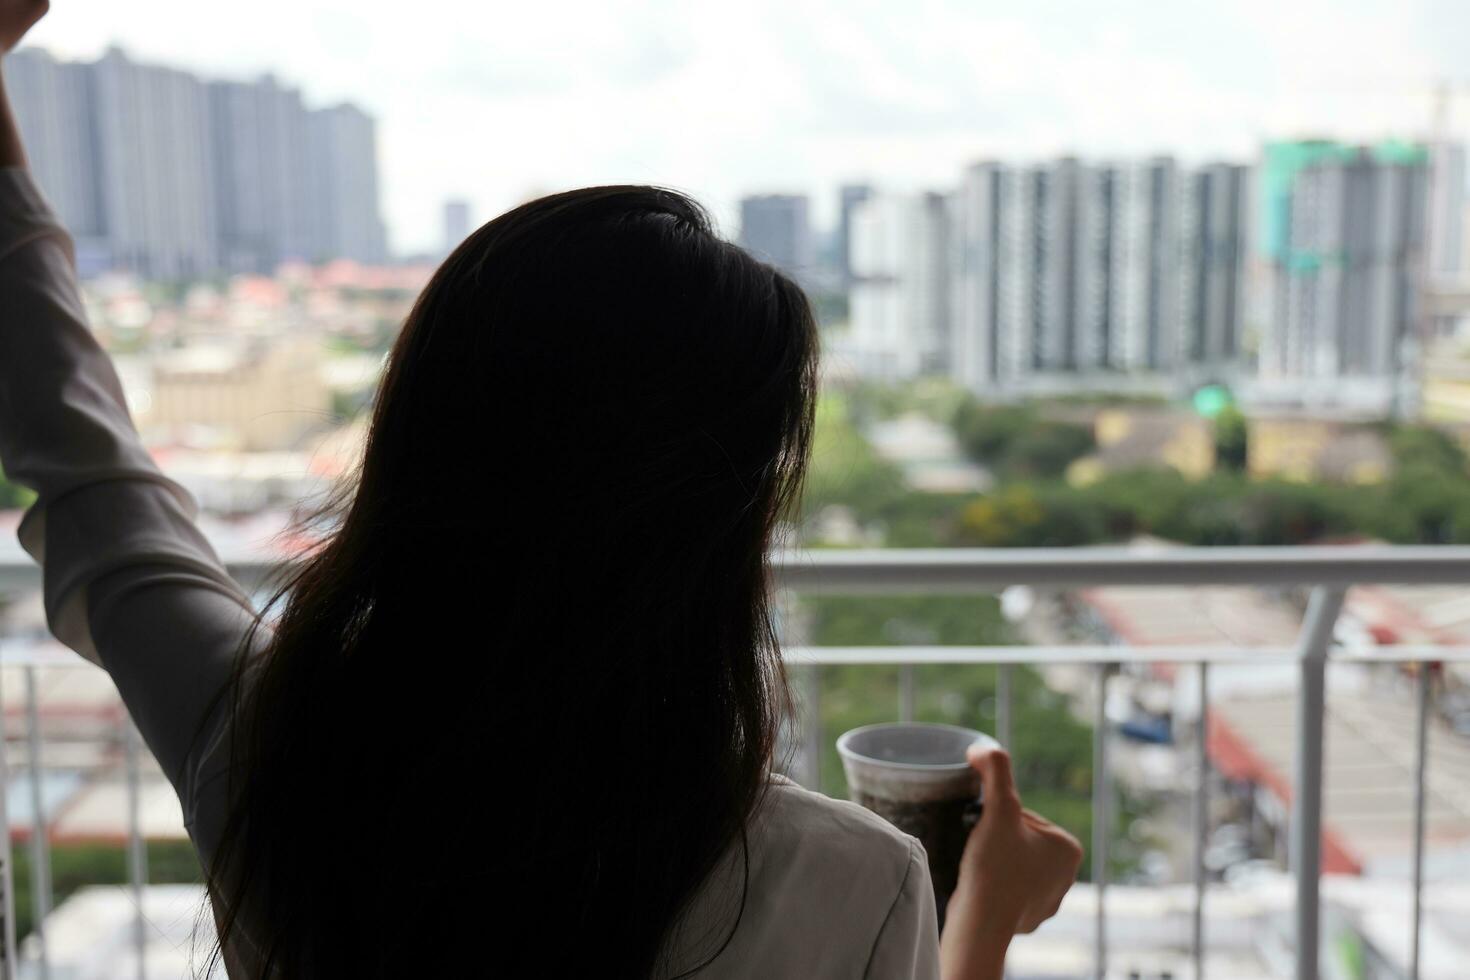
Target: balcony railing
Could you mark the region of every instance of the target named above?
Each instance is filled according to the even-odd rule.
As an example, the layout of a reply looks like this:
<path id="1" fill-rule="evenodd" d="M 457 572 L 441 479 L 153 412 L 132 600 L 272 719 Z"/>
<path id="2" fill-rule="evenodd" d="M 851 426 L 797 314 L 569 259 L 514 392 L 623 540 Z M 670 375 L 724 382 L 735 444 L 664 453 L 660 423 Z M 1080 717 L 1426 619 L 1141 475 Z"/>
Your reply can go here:
<path id="1" fill-rule="evenodd" d="M 1295 644 L 1281 647 L 1068 645 L 1062 646 L 932 646 L 788 647 L 787 660 L 816 676 L 823 667 L 838 665 L 896 666 L 900 670 L 899 718 L 913 717 L 913 667 L 937 663 L 998 666 L 996 733 L 1003 744 L 1010 744 L 1012 709 L 1008 670 L 1015 664 L 1086 664 L 1094 668 L 1092 877 L 1096 888 L 1093 971 L 1101 979 L 1108 969 L 1106 884 L 1109 841 L 1105 801 L 1111 792 L 1104 692 L 1109 673 L 1130 662 L 1198 664 L 1199 710 L 1192 825 L 1194 895 L 1191 946 L 1195 977 L 1204 976 L 1206 867 L 1208 665 L 1236 663 L 1291 663 L 1300 669 L 1288 854 L 1296 892 L 1294 928 L 1297 978 L 1317 980 L 1319 963 L 1325 673 L 1328 662 L 1441 662 L 1470 660 L 1470 649 L 1444 646 L 1385 646 L 1350 651 L 1334 645 L 1334 629 L 1349 587 L 1368 584 L 1470 585 L 1470 548 L 1354 547 L 998 550 L 982 549 L 821 551 L 777 556 L 777 584 L 800 594 L 915 594 L 982 595 L 1018 585 L 1057 590 L 1094 586 L 1245 586 L 1307 589 L 1310 596 Z M 1417 670 L 1413 772 L 1412 915 L 1407 976 L 1418 978 L 1423 889 L 1426 744 L 1429 717 L 1430 671 Z M 148 873 L 139 820 L 139 741 L 128 725 L 125 760 L 129 806 L 129 870 L 139 912 L 134 933 L 140 977 L 146 940 L 141 897 Z M 58 662 L 13 656 L 0 648 L 0 663 L 25 670 L 29 769 L 33 814 L 41 813 L 41 746 L 34 671 Z M 40 930 L 51 905 L 47 833 L 30 834 L 35 919 Z M 39 588 L 39 574 L 28 564 L 0 562 L 0 594 Z M 273 567 L 255 558 L 225 556 L 233 573 L 249 586 L 265 581 Z M 816 726 L 809 726 L 802 743 L 813 772 L 825 741 Z M 47 976 L 44 930 L 38 943 L 41 976 Z M 15 963 L 13 934 L 5 939 L 6 964 Z M 79 658 L 67 662 L 90 670 Z"/>

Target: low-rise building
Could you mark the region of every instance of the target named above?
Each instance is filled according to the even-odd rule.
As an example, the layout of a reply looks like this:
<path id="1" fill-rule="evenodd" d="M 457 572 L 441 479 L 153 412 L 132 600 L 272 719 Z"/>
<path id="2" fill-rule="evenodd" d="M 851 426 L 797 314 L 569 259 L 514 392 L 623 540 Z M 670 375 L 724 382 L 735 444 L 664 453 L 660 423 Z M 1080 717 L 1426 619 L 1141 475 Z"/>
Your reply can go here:
<path id="1" fill-rule="evenodd" d="M 1378 483 L 1388 478 L 1393 470 L 1393 457 L 1384 435 L 1361 420 L 1299 415 L 1253 415 L 1248 419 L 1247 468 L 1253 478 L 1277 477 L 1299 482 L 1320 481 L 1360 484 Z"/>
<path id="2" fill-rule="evenodd" d="M 1100 587 L 1077 591 L 1081 622 L 1096 638 L 1167 656 L 1168 648 L 1218 648 L 1236 661 L 1209 667 L 1206 746 L 1212 769 L 1237 792 L 1260 852 L 1285 860 L 1295 772 L 1298 668 L 1280 655 L 1297 644 L 1303 610 L 1290 595 L 1252 588 Z M 1393 665 L 1338 663 L 1328 671 L 1324 734 L 1323 871 L 1388 879 L 1407 879 L 1412 854 L 1415 709 L 1411 679 Z M 1457 734 L 1438 712 L 1429 721 L 1428 742 L 1426 875 L 1446 881 L 1470 869 L 1470 738 Z M 1350 592 L 1349 613 L 1338 626 L 1337 642 L 1353 646 L 1378 643 L 1463 643 L 1459 629 L 1470 616 L 1450 594 L 1417 588 L 1358 587 Z M 1181 739 L 1192 739 L 1200 712 L 1196 672 L 1166 663 L 1139 664 L 1128 675 L 1136 701 L 1169 702 L 1174 729 Z M 1259 663 L 1239 661 L 1254 650 L 1263 654 Z M 1384 630 L 1389 622 L 1399 624 L 1394 636 Z M 1418 599 L 1418 613 L 1406 611 Z"/>
<path id="3" fill-rule="evenodd" d="M 1092 419 L 1097 451 L 1074 462 L 1067 472 L 1068 481 L 1078 486 L 1090 483 L 1108 474 L 1149 467 L 1169 467 L 1192 479 L 1204 478 L 1214 469 L 1216 454 L 1212 422 L 1193 413 L 1163 409 L 1104 409 Z"/>
<path id="4" fill-rule="evenodd" d="M 1453 428 L 1462 432 L 1470 431 L 1470 344 L 1457 337 L 1446 337 L 1434 344 L 1428 357 L 1424 358 L 1424 371 L 1422 397 L 1422 413 L 1426 421 Z"/>
<path id="5" fill-rule="evenodd" d="M 217 341 L 192 344 L 153 355 L 134 382 L 146 386 L 128 393 L 137 424 L 149 440 L 226 449 L 273 450 L 294 448 L 305 435 L 331 423 L 332 397 L 321 370 L 322 347 L 316 336 L 293 339 Z"/>

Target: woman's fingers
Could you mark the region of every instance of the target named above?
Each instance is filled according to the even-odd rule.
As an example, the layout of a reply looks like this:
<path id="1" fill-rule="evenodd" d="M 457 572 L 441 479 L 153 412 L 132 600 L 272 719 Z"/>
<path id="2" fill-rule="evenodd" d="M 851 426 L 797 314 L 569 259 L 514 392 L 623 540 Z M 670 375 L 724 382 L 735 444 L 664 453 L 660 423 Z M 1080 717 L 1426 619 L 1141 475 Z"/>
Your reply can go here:
<path id="1" fill-rule="evenodd" d="M 45 15 L 49 9 L 49 0 L 0 0 L 0 50 L 8 51 L 18 44 L 27 31 Z"/>
<path id="2" fill-rule="evenodd" d="M 972 747 L 967 751 L 968 762 L 981 774 L 984 805 L 988 811 L 993 806 L 1004 812 L 1021 811 L 1020 802 L 1015 786 L 1008 754 L 1003 749 Z"/>
<path id="3" fill-rule="evenodd" d="M 1029 828 L 1058 841 L 1065 842 L 1077 851 L 1079 860 L 1081 853 L 1081 845 L 1071 833 L 1042 816 L 1028 809 L 1023 809 L 1022 814 L 1023 820 Z"/>
<path id="4" fill-rule="evenodd" d="M 1058 913 L 1063 902 L 1070 889 L 1070 883 L 1058 889 L 1055 895 L 1036 903 L 1031 910 L 1024 914 L 1018 926 L 1018 932 L 1025 934 L 1030 934 Z"/>
<path id="5" fill-rule="evenodd" d="M 1031 826 L 1041 829 L 1050 829 L 1065 832 L 1060 826 L 1051 821 L 1047 818 L 1029 809 L 1023 809 L 1023 816 Z"/>

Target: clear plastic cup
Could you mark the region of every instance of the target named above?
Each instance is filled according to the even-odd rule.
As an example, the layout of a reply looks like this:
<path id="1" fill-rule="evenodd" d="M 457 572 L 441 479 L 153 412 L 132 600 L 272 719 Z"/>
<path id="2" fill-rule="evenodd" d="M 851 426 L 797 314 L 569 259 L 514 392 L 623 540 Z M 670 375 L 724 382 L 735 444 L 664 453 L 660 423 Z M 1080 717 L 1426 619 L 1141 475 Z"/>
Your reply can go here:
<path id="1" fill-rule="evenodd" d="M 941 925 L 949 898 L 957 884 L 960 859 L 971 827 L 979 817 L 981 805 L 981 776 L 968 763 L 966 753 L 971 744 L 998 748 L 999 742 L 982 732 L 958 726 L 916 723 L 889 723 L 861 727 L 842 734 L 837 741 L 851 799 L 918 839 L 926 851 Z"/>

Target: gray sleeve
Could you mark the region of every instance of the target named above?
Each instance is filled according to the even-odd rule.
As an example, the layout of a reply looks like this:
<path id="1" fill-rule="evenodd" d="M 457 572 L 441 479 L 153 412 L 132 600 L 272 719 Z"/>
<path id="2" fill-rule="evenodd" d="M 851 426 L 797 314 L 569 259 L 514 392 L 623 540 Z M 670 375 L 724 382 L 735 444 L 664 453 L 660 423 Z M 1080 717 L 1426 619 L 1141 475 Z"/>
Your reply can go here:
<path id="1" fill-rule="evenodd" d="M 250 632 L 255 615 L 185 567 L 141 564 L 114 571 L 92 582 L 88 590 L 88 617 L 103 667 L 110 673 L 141 734 L 180 796 L 186 825 L 193 835 L 201 806 L 208 815 L 215 809 L 200 794 L 225 789 L 219 779 L 229 762 L 230 685 L 237 655 Z M 253 651 L 257 652 L 271 637 L 263 625 L 253 636 Z"/>
<path id="2" fill-rule="evenodd" d="M 936 906 L 925 853 L 917 841 L 911 841 L 908 867 L 899 891 L 879 932 L 864 975 L 867 980 L 939 980 L 939 950 Z"/>
<path id="3" fill-rule="evenodd" d="M 247 594 L 231 578 L 194 522 L 196 506 L 189 494 L 159 471 L 135 432 L 116 372 L 88 328 L 73 268 L 71 240 L 24 169 L 0 168 L 0 462 L 9 477 L 38 495 L 19 527 L 20 544 L 42 565 L 45 606 L 50 630 L 73 650 L 108 669 L 145 738 L 184 799 L 186 818 L 191 808 L 190 747 L 207 716 L 254 614 Z"/>

